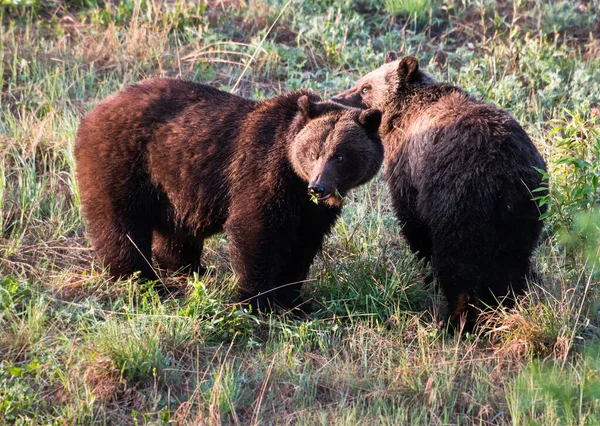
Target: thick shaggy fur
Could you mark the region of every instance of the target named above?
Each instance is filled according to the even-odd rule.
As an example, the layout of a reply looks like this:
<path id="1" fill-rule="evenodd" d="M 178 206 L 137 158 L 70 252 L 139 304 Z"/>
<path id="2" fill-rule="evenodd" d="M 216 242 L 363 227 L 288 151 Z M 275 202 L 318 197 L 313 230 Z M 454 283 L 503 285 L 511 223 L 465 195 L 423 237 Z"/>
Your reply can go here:
<path id="1" fill-rule="evenodd" d="M 225 229 L 229 239 L 231 260 L 238 279 L 241 299 L 251 299 L 266 292 L 258 301 L 276 297 L 281 305 L 289 307 L 296 298 L 310 265 L 341 209 L 338 196 L 374 177 L 383 160 L 383 148 L 377 132 L 382 114 L 377 110 L 362 111 L 319 100 L 317 96 L 308 92 L 292 92 L 261 102 L 245 99 L 201 84 L 173 79 L 153 79 L 129 86 L 97 106 L 83 121 L 78 132 L 76 146 L 77 173 L 84 214 L 97 252 L 115 277 L 141 272 L 142 278 L 157 278 L 150 263 L 153 255 L 161 267 L 176 270 L 186 266 L 202 271 L 200 260 L 204 239 Z M 319 203 L 312 202 L 307 192 L 308 181 L 323 188 Z M 269 291 L 289 283 L 299 283 L 274 292 Z"/>
<path id="2" fill-rule="evenodd" d="M 462 314 L 466 313 L 471 327 L 481 304 L 493 306 L 511 291 L 518 293 L 524 289 L 530 256 L 537 243 L 542 227 L 539 217 L 543 212 L 532 199 L 532 191 L 541 186 L 541 175 L 535 168 L 546 170 L 544 161 L 526 133 L 510 114 L 492 105 L 476 100 L 457 87 L 442 83 L 433 83 L 427 75 L 421 75 L 416 58 L 409 57 L 383 65 L 394 72 L 386 76 L 387 94 L 383 106 L 384 116 L 380 131 L 385 147 L 385 178 L 388 182 L 396 214 L 402 225 L 402 231 L 412 250 L 433 263 L 435 275 L 449 301 L 452 321 L 457 323 Z M 354 102 L 346 102 L 350 105 L 362 106 Z"/>

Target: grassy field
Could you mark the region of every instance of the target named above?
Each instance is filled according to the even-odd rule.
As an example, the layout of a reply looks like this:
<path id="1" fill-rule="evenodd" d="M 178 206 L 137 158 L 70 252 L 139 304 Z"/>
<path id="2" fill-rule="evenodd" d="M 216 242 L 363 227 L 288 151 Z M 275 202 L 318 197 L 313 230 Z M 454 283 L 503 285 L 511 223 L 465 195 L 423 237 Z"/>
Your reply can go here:
<path id="1" fill-rule="evenodd" d="M 0 373 L 0 424 L 279 424 L 600 425 L 600 214 L 600 5 L 597 1 L 385 0 L 296 0 L 210 0 L 206 3 L 180 0 L 53 0 L 2 0 L 0 8 Z M 542 202 L 550 205 L 542 242 L 535 254 L 536 276 L 514 310 L 494 312 L 475 335 L 452 335 L 439 322 L 446 306 L 442 296 L 423 281 L 430 270 L 412 255 L 401 238 L 382 177 L 349 195 L 343 215 L 311 270 L 304 293 L 322 308 L 310 321 L 300 322 L 277 316 L 254 317 L 230 305 L 236 281 L 228 261 L 226 237 L 211 238 L 205 250 L 207 277 L 165 276 L 164 281 L 178 289 L 169 297 L 160 299 L 151 285 L 129 281 L 110 282 L 90 247 L 81 215 L 74 170 L 73 143 L 80 118 L 103 98 L 127 84 L 152 76 L 183 77 L 258 99 L 289 90 L 308 87 L 328 97 L 352 85 L 360 76 L 380 65 L 388 49 L 418 56 L 426 70 L 510 111 L 520 121 L 548 162 L 551 193 Z"/>

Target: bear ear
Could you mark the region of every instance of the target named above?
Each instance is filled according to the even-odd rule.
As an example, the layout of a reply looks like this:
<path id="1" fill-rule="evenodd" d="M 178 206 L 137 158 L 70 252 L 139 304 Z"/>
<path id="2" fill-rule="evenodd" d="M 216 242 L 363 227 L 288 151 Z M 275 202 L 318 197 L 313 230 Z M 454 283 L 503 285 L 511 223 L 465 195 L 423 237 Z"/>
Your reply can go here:
<path id="1" fill-rule="evenodd" d="M 304 117 L 308 119 L 312 119 L 322 114 L 326 108 L 326 104 L 319 102 L 315 102 L 306 95 L 302 95 L 304 96 L 299 97 L 297 101 L 298 106 Z"/>
<path id="2" fill-rule="evenodd" d="M 414 56 L 409 56 L 403 58 L 398 65 L 397 74 L 399 78 L 400 82 L 410 82 L 414 80 L 417 76 L 419 69 L 418 61 Z"/>
<path id="3" fill-rule="evenodd" d="M 311 107 L 311 102 L 308 96 L 304 95 L 297 99 L 297 101 L 298 107 L 305 117 L 310 117 Z"/>
<path id="4" fill-rule="evenodd" d="M 382 116 L 382 112 L 377 109 L 368 109 L 361 112 L 358 119 L 359 123 L 363 125 L 367 131 L 373 133 L 377 133 L 378 130 L 381 123 Z"/>
<path id="5" fill-rule="evenodd" d="M 397 60 L 398 58 L 397 53 L 393 51 L 388 51 L 385 56 L 384 63 L 386 64 Z"/>

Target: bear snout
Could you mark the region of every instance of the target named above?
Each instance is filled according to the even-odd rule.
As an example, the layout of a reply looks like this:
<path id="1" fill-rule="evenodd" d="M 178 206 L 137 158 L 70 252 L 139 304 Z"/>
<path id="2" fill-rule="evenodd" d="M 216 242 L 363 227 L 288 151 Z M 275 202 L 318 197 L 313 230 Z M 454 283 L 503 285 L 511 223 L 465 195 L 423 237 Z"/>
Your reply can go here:
<path id="1" fill-rule="evenodd" d="M 333 207 L 341 207 L 343 196 L 335 186 L 329 185 L 323 180 L 311 180 L 308 186 L 308 193 L 312 201 L 318 204 Z"/>
<path id="2" fill-rule="evenodd" d="M 363 101 L 361 93 L 358 89 L 354 87 L 339 94 L 331 98 L 329 100 L 346 106 L 360 108 L 367 108 Z"/>
<path id="3" fill-rule="evenodd" d="M 325 188 L 322 184 L 314 182 L 310 182 L 308 188 L 308 194 L 314 197 L 322 197 L 325 192 Z"/>
<path id="4" fill-rule="evenodd" d="M 334 196 L 338 193 L 337 189 L 331 186 L 322 181 L 310 181 L 308 188 L 308 193 L 310 197 L 314 200 L 319 201 L 325 201 L 330 198 Z"/>
<path id="5" fill-rule="evenodd" d="M 320 202 L 331 196 L 337 192 L 337 177 L 336 172 L 327 162 L 316 167 L 314 169 L 310 179 L 309 178 L 308 191 L 309 195 L 314 199 L 316 197 Z"/>

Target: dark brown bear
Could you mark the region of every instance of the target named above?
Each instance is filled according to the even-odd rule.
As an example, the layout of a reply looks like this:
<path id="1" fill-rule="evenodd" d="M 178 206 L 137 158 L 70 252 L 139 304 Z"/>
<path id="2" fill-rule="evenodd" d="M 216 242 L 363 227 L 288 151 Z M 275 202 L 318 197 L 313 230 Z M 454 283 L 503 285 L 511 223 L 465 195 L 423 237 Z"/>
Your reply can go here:
<path id="1" fill-rule="evenodd" d="M 544 210 L 533 201 L 532 191 L 540 187 L 542 176 L 537 169 L 546 170 L 543 159 L 526 133 L 509 113 L 473 98 L 457 87 L 443 83 L 435 83 L 431 76 L 419 70 L 417 58 L 407 57 L 397 61 L 395 54 L 389 53 L 382 67 L 360 79 L 356 86 L 332 99 L 350 106 L 380 108 L 384 113 L 380 130 L 385 149 L 385 176 L 391 192 L 395 211 L 411 249 L 432 262 L 436 278 L 448 299 L 452 322 L 456 324 L 463 313 L 467 313 L 467 326 L 471 328 L 481 306 L 493 306 L 512 291 L 518 293 L 524 289 L 530 256 L 537 243 L 542 227 L 539 217 Z"/>
<path id="2" fill-rule="evenodd" d="M 352 109 L 330 102 L 321 102 L 318 96 L 304 91 L 292 92 L 264 101 L 252 101 L 201 84 L 173 79 L 151 79 L 127 87 L 100 104 L 84 118 L 78 132 L 75 150 L 78 180 L 83 211 L 97 252 L 115 277 L 128 275 L 140 270 L 142 278 L 157 279 L 151 264 L 152 254 L 161 267 L 176 270 L 187 266 L 202 271 L 200 260 L 204 239 L 223 230 L 228 234 L 232 264 L 239 279 L 240 297 L 264 304 L 274 297 L 282 307 L 292 307 L 314 257 L 341 210 L 341 198 L 351 189 L 366 182 L 376 175 L 383 160 L 383 147 L 377 133 L 381 118 L 380 111 Z M 284 286 L 275 293 L 270 290 Z"/>

